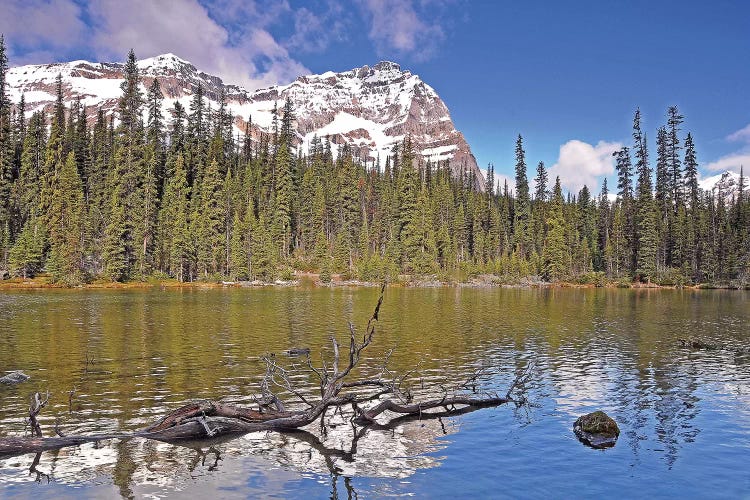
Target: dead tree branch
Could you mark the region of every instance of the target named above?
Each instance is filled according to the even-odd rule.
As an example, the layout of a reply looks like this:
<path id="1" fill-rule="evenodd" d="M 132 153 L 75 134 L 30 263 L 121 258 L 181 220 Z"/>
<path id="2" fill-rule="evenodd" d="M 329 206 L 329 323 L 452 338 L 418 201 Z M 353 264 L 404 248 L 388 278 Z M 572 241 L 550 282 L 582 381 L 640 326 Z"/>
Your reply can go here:
<path id="1" fill-rule="evenodd" d="M 178 408 L 146 428 L 130 433 L 90 435 L 72 435 L 44 438 L 36 417 L 49 400 L 49 393 L 43 399 L 38 393 L 33 397 L 28 420 L 32 430 L 32 437 L 0 437 L 0 457 L 55 449 L 108 439 L 144 438 L 170 442 L 221 438 L 256 431 L 294 431 L 309 425 L 319 419 L 324 433 L 326 429 L 326 413 L 331 408 L 343 414 L 343 407 L 352 409 L 351 423 L 366 428 L 383 428 L 413 419 L 431 418 L 461 414 L 481 408 L 496 406 L 511 402 L 519 404 L 523 402 L 524 385 L 531 375 L 532 366 L 528 365 L 518 373 L 504 397 L 495 394 L 482 397 L 476 394 L 479 380 L 487 375 L 483 369 L 477 372 L 458 389 L 471 388 L 471 393 L 451 392 L 442 386 L 442 398 L 415 403 L 409 390 L 401 388 L 413 371 L 400 375 L 391 372 L 387 367 L 392 351 L 388 352 L 376 377 L 357 380 L 348 379 L 376 337 L 376 328 L 385 290 L 383 286 L 376 306 L 362 335 L 350 322 L 348 344 L 344 349 L 335 337 L 331 337 L 332 359 L 321 358 L 321 366 L 315 367 L 309 352 L 305 352 L 305 364 L 284 368 L 272 353 L 261 358 L 266 371 L 260 385 L 260 395 L 256 397 L 257 410 L 211 400 L 196 401 Z M 299 376 L 314 377 L 318 380 L 319 400 L 309 396 L 311 388 L 296 387 L 293 383 Z M 304 409 L 288 409 L 274 389 L 293 395 L 298 400 L 294 408 L 304 405 Z M 386 412 L 400 416 L 384 422 Z"/>

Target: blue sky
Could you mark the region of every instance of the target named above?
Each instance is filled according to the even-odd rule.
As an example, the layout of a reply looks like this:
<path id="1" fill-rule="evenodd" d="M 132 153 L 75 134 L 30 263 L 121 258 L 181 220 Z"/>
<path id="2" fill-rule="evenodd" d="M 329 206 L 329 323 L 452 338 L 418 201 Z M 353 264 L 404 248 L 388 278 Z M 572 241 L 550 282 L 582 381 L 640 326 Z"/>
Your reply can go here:
<path id="1" fill-rule="evenodd" d="M 500 173 L 512 175 L 514 141 L 518 132 L 524 136 L 530 169 L 541 159 L 573 189 L 584 183 L 598 189 L 600 177 L 612 175 L 611 151 L 623 144 L 629 144 L 633 111 L 640 105 L 647 133 L 652 140 L 668 106 L 676 103 L 686 118 L 683 129 L 694 134 L 704 177 L 743 164 L 750 169 L 750 35 L 750 1 L 569 1 L 522 2 L 447 0 L 370 0 L 340 1 L 186 0 L 154 1 L 0 0 L 5 15 L 0 17 L 0 29 L 9 41 L 12 64 L 70 60 L 79 58 L 121 60 L 130 46 L 143 58 L 170 51 L 206 70 L 250 87 L 287 82 L 302 73 L 344 70 L 385 59 L 399 62 L 435 88 L 447 104 L 458 128 L 465 134 L 482 168 L 492 161 Z"/>

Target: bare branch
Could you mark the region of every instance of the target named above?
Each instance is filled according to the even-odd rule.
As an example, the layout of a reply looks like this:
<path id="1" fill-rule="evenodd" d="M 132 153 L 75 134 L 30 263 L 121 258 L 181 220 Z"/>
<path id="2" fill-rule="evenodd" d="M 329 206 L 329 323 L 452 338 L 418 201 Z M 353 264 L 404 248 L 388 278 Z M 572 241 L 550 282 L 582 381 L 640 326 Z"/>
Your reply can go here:
<path id="1" fill-rule="evenodd" d="M 492 395 L 481 397 L 477 395 L 478 386 L 491 372 L 485 368 L 478 369 L 458 389 L 471 390 L 472 396 L 441 385 L 441 398 L 415 403 L 406 384 L 420 365 L 402 374 L 394 373 L 387 367 L 394 349 L 388 351 L 375 376 L 352 380 L 347 378 L 360 362 L 365 351 L 375 338 L 376 327 L 384 292 L 384 285 L 375 308 L 359 343 L 357 329 L 349 322 L 348 360 L 342 368 L 340 344 L 335 337 L 331 337 L 333 352 L 327 358 L 321 355 L 321 368 L 315 367 L 309 352 L 305 352 L 305 362 L 301 364 L 279 360 L 272 353 L 259 358 L 266 368 L 260 384 L 260 395 L 253 397 L 259 409 L 244 408 L 216 401 L 200 400 L 178 408 L 150 426 L 132 433 L 124 434 L 65 436 L 59 430 L 59 422 L 54 428 L 59 437 L 44 438 L 36 417 L 49 400 L 49 392 L 44 399 L 38 392 L 32 396 L 28 419 L 32 437 L 0 437 L 0 456 L 42 451 L 107 439 L 144 438 L 170 442 L 222 437 L 257 431 L 274 431 L 285 432 L 307 426 L 319 420 L 322 434 L 331 425 L 328 410 L 334 408 L 333 415 L 344 415 L 344 407 L 352 409 L 351 424 L 364 426 L 361 432 L 355 430 L 356 440 L 368 429 L 386 429 L 412 419 L 457 415 L 480 408 L 495 406 L 510 402 L 524 403 L 523 392 L 533 370 L 531 362 L 519 371 L 505 396 Z M 320 393 L 319 400 L 308 395 L 312 388 L 296 384 L 305 375 L 316 375 Z M 281 389 L 280 394 L 291 394 L 308 408 L 288 410 L 275 391 L 275 387 Z M 386 423 L 377 422 L 385 412 L 402 414 Z M 514 399 L 514 394 L 520 394 L 520 399 Z M 353 442 L 352 455 L 357 446 Z M 375 405 L 366 410 L 364 405 Z"/>

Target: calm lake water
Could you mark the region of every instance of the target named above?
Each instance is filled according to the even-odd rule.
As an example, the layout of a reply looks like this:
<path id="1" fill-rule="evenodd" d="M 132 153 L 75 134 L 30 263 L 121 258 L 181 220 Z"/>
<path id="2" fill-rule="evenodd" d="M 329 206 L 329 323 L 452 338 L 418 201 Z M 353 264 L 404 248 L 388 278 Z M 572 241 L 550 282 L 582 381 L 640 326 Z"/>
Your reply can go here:
<path id="1" fill-rule="evenodd" d="M 0 459 L 0 498 L 208 497 L 361 498 L 410 495 L 421 498 L 488 497 L 675 497 L 750 498 L 750 353 L 750 307 L 748 292 L 647 290 L 392 289 L 387 289 L 377 338 L 362 369 L 372 370 L 392 347 L 391 368 L 403 371 L 418 368 L 411 380 L 418 395 L 435 395 L 483 365 L 497 369 L 484 387 L 504 393 L 516 370 L 535 359 L 536 370 L 528 391 L 531 407 L 499 406 L 448 419 L 416 421 L 388 431 L 369 430 L 356 438 L 352 454 L 353 430 L 343 420 L 324 438 L 314 424 L 307 434 L 254 433 L 229 441 L 183 447 L 141 440 L 103 442 L 42 454 L 32 473 L 33 455 Z M 61 430 L 69 434 L 139 429 L 189 400 L 213 397 L 249 404 L 263 373 L 260 355 L 298 347 L 327 350 L 330 335 L 347 336 L 347 320 L 363 326 L 377 299 L 377 289 L 293 289 L 161 290 L 91 290 L 0 292 L 0 371 L 22 369 L 33 378 L 15 387 L 0 386 L 0 435 L 22 435 L 30 393 L 50 389 L 50 405 L 42 411 L 41 427 L 50 436 L 57 416 Z M 618 420 L 622 433 L 615 448 L 595 451 L 580 444 L 571 431 L 577 416 L 601 408 Z M 695 337 L 727 348 L 700 352 L 681 348 L 678 338 Z"/>

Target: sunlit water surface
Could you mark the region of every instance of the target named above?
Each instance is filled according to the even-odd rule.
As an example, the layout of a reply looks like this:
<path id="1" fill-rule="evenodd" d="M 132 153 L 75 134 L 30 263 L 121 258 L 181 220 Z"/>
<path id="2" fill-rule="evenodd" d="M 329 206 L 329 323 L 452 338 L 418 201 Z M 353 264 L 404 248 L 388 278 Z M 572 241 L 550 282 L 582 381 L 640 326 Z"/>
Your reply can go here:
<path id="1" fill-rule="evenodd" d="M 364 498 L 409 495 L 424 498 L 483 497 L 703 497 L 750 498 L 750 346 L 750 296 L 747 292 L 642 290 L 392 289 L 386 293 L 376 340 L 362 369 L 372 372 L 391 348 L 390 367 L 403 372 L 417 368 L 411 382 L 416 393 L 428 397 L 464 379 L 482 365 L 496 370 L 483 388 L 503 393 L 519 368 L 534 359 L 537 368 L 528 390 L 530 407 L 499 406 L 448 419 L 415 421 L 391 430 L 370 430 L 357 434 L 339 417 L 328 436 L 321 436 L 314 424 L 308 434 L 253 433 L 231 441 L 180 446 L 141 440 L 103 442 L 47 453 L 0 460 L 0 498 L 173 497 L 245 498 L 252 497 Z M 50 390 L 50 404 L 42 413 L 41 425 L 50 436 L 58 417 L 60 429 L 69 434 L 139 429 L 189 400 L 221 397 L 249 405 L 264 371 L 258 357 L 268 352 L 282 353 L 291 347 L 312 347 L 315 360 L 328 348 L 330 335 L 347 336 L 347 320 L 363 326 L 377 299 L 377 289 L 285 289 L 52 291 L 0 292 L 0 371 L 23 369 L 32 379 L 15 387 L 0 386 L 0 435 L 22 435 L 31 392 Z M 603 409 L 618 421 L 622 432 L 616 447 L 601 452 L 581 445 L 571 431 L 576 417 L 596 409 Z M 699 351 L 681 348 L 678 338 L 693 337 L 722 346 L 723 350 Z"/>

